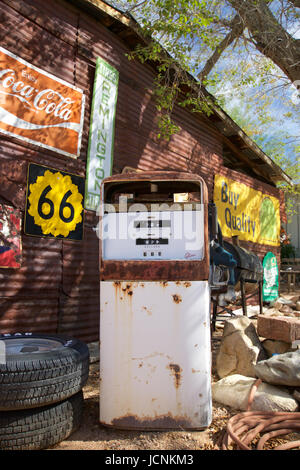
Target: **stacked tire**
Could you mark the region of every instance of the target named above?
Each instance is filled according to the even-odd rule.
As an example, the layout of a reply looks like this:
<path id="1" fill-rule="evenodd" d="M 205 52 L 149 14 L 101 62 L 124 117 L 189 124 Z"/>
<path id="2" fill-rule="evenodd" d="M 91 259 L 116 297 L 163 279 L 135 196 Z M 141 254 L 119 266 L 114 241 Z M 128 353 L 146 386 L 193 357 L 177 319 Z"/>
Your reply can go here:
<path id="1" fill-rule="evenodd" d="M 65 439 L 78 428 L 81 422 L 83 410 L 83 394 L 82 389 L 88 380 L 89 370 L 89 350 L 86 344 L 77 339 L 58 335 L 45 335 L 28 333 L 22 334 L 12 334 L 0 335 L 0 450 L 38 450 L 50 447 Z"/>

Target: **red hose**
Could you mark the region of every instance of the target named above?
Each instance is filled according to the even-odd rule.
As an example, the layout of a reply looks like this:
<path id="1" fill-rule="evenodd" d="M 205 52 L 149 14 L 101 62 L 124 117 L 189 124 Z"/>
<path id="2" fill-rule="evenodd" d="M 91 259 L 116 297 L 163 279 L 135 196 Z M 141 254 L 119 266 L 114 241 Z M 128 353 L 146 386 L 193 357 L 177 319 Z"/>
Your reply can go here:
<path id="1" fill-rule="evenodd" d="M 247 411 L 238 414 L 229 419 L 224 437 L 223 437 L 221 446 L 222 450 L 229 450 L 230 446 L 234 446 L 238 449 L 243 450 L 251 450 L 254 448 L 248 446 L 253 440 L 263 433 L 256 445 L 256 450 L 262 450 L 266 442 L 270 439 L 281 435 L 285 435 L 295 431 L 300 430 L 300 412 L 274 412 L 250 411 L 256 390 L 261 382 L 259 378 L 253 385 L 250 391 L 248 402 Z M 300 440 L 291 441 L 273 448 L 273 450 L 285 450 L 293 448 L 300 447 Z"/>

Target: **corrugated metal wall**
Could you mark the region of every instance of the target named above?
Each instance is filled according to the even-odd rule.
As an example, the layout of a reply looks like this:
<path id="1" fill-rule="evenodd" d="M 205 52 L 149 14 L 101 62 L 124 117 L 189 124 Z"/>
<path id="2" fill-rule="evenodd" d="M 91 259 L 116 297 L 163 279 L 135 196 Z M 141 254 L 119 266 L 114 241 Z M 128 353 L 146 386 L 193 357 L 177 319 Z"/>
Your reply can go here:
<path id="1" fill-rule="evenodd" d="M 146 170 L 165 169 L 184 170 L 201 174 L 208 184 L 209 194 L 212 199 L 214 174 L 222 169 L 222 138 L 209 122 L 182 109 L 175 109 L 175 118 L 183 130 L 166 144 L 157 141 L 155 133 L 156 112 L 151 93 L 154 76 L 152 69 L 148 66 L 128 60 L 124 54 L 129 51 L 122 40 L 86 13 L 62 0 L 47 2 L 43 0 L 0 0 L 0 40 L 3 47 L 34 65 L 83 89 L 86 97 L 83 138 L 80 157 L 76 160 L 41 149 L 37 150 L 29 144 L 23 144 L 0 134 L 0 202 L 9 204 L 24 211 L 28 162 L 33 162 L 79 175 L 85 176 L 90 110 L 96 58 L 100 56 L 120 71 L 120 78 L 116 118 L 114 172 L 119 172 L 127 165 Z M 99 309 L 98 254 L 98 240 L 95 233 L 97 218 L 93 212 L 85 211 L 84 241 L 78 242 L 22 236 L 23 250 L 23 264 L 20 270 L 0 269 L 0 332 L 22 331 L 61 332 L 76 336 L 86 341 L 98 340 Z M 266 251 L 258 245 L 257 250 Z"/>

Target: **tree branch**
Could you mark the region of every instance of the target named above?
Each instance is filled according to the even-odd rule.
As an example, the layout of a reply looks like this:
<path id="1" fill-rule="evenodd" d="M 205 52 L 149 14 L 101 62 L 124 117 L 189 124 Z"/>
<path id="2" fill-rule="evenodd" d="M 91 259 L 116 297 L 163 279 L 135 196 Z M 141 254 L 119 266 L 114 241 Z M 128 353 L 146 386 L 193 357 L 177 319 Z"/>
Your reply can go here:
<path id="1" fill-rule="evenodd" d="M 300 0 L 287 0 L 295 6 L 293 7 L 300 8 Z"/>
<path id="2" fill-rule="evenodd" d="M 144 0 L 139 3 L 131 7 L 126 10 L 126 13 L 131 13 L 134 9 L 138 8 L 144 4 L 145 4 L 147 0 Z"/>
<path id="3" fill-rule="evenodd" d="M 255 47 L 263 54 L 271 59 L 288 77 L 293 82 L 300 79 L 300 68 L 299 64 L 300 58 L 300 40 L 293 38 L 282 26 L 277 20 L 271 11 L 266 0 L 228 0 L 229 4 L 234 8 L 243 21 L 249 32 L 251 40 Z M 300 0 L 289 0 L 296 6 Z"/>
<path id="4" fill-rule="evenodd" d="M 244 25 L 240 15 L 236 15 L 230 23 L 229 25 L 231 30 L 221 42 L 217 47 L 211 56 L 207 61 L 202 70 L 199 74 L 198 77 L 199 80 L 202 81 L 206 78 L 214 66 L 215 66 L 225 49 L 227 49 L 230 44 L 242 34 L 244 29 Z"/>

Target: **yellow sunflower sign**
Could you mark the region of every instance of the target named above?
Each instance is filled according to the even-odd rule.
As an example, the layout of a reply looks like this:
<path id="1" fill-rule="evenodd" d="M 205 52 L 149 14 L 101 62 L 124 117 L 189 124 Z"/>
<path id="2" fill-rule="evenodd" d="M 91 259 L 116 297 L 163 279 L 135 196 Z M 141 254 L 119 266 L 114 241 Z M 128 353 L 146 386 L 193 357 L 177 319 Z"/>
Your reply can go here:
<path id="1" fill-rule="evenodd" d="M 57 170 L 30 163 L 28 173 L 27 200 L 25 218 L 25 233 L 29 235 L 42 236 L 46 236 L 79 240 L 83 239 L 83 218 L 84 178 L 78 176 L 65 173 Z"/>
<path id="2" fill-rule="evenodd" d="M 229 237 L 237 235 L 242 240 L 247 240 L 255 243 L 276 246 L 280 245 L 280 204 L 279 199 L 256 190 L 246 185 L 227 178 L 221 175 L 215 175 L 214 190 L 214 201 L 217 207 L 218 213 L 218 220 L 224 236 Z"/>

